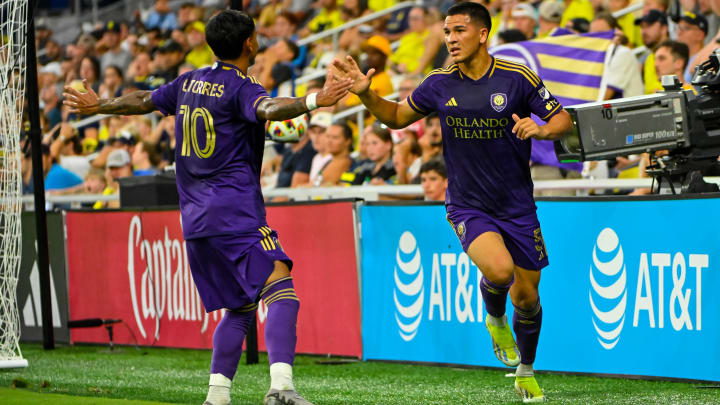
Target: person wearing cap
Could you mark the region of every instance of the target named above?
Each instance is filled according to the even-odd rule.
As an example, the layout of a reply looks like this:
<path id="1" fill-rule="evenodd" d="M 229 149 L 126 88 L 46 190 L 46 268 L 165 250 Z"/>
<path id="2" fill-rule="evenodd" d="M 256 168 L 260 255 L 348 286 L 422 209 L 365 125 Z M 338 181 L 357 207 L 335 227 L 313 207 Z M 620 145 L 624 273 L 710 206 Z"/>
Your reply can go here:
<path id="1" fill-rule="evenodd" d="M 362 44 L 362 49 L 367 57 L 366 62 L 369 69 L 375 69 L 375 73 L 370 88 L 375 92 L 382 97 L 393 93 L 394 88 L 390 76 L 386 71 L 386 67 L 387 61 L 392 52 L 389 41 L 385 37 L 378 35 L 374 35 Z M 354 94 L 349 94 L 344 103 L 341 100 L 338 104 L 338 109 L 342 109 L 343 103 L 346 108 L 361 104 L 359 97 Z"/>
<path id="2" fill-rule="evenodd" d="M 146 80 L 147 85 L 152 89 L 156 89 L 163 85 L 172 81 L 178 76 L 178 71 L 179 67 L 184 61 L 185 56 L 182 46 L 174 40 L 166 40 L 161 47 L 159 47 L 155 53 L 155 58 L 154 62 L 156 69 Z"/>
<path id="3" fill-rule="evenodd" d="M 697 14 L 685 11 L 680 18 L 678 25 L 678 29 L 677 40 L 687 45 L 689 50 L 689 57 L 686 69 L 684 75 L 684 81 L 690 83 L 694 72 L 689 69 L 690 66 L 695 66 L 694 61 L 697 55 L 704 45 L 705 38 L 708 33 L 708 23 L 706 18 L 701 14 Z"/>
<path id="4" fill-rule="evenodd" d="M 326 129 L 332 125 L 332 114 L 324 111 L 318 111 L 313 114 L 309 124 L 308 133 L 313 147 L 317 152 L 312 160 L 309 176 L 309 185 L 314 185 L 321 171 L 332 158 L 332 154 L 327 151 Z"/>
<path id="5" fill-rule="evenodd" d="M 537 38 L 544 38 L 552 35 L 554 31 L 560 27 L 560 24 L 564 10 L 564 3 L 554 0 L 545 0 L 540 4 L 538 12 L 538 29 Z"/>
<path id="6" fill-rule="evenodd" d="M 62 48 L 54 39 L 49 39 L 45 46 L 45 53 L 38 57 L 38 64 L 43 65 L 53 62 L 57 62 L 61 60 L 62 56 Z"/>
<path id="7" fill-rule="evenodd" d="M 519 3 L 513 7 L 511 12 L 513 28 L 521 31 L 527 40 L 535 38 L 535 32 L 537 25 L 537 14 L 533 6 L 527 3 Z"/>
<path id="8" fill-rule="evenodd" d="M 636 19 L 634 24 L 640 25 L 642 42 L 650 51 L 645 55 L 640 57 L 639 60 L 642 65 L 642 78 L 643 76 L 645 94 L 651 94 L 663 88 L 660 82 L 655 69 L 654 54 L 653 52 L 658 44 L 668 39 L 669 32 L 668 29 L 668 19 L 665 13 L 655 9 L 651 9 L 640 18 Z"/>
<path id="9" fill-rule="evenodd" d="M 564 0 L 564 9 L 560 23 L 560 26 L 565 27 L 569 21 L 575 18 L 584 18 L 591 22 L 594 17 L 594 9 L 591 2 L 588 0 Z"/>
<path id="10" fill-rule="evenodd" d="M 132 60 L 132 55 L 126 50 L 122 49 L 122 45 L 120 24 L 115 21 L 110 21 L 106 23 L 101 40 L 103 47 L 108 49 L 102 55 L 100 60 L 101 68 L 103 71 L 109 66 L 118 66 L 123 72 L 127 69 Z"/>
<path id="11" fill-rule="evenodd" d="M 215 59 L 211 49 L 210 48 L 205 39 L 205 24 L 200 21 L 195 21 L 188 24 L 185 28 L 185 32 L 187 35 L 187 41 L 190 48 L 189 52 L 185 57 L 185 62 L 191 64 L 195 69 L 212 65 Z"/>
<path id="12" fill-rule="evenodd" d="M 119 178 L 129 177 L 133 176 L 132 165 L 130 155 L 126 149 L 114 149 L 108 156 L 106 163 L 107 177 L 112 181 L 107 184 L 112 184 L 114 189 L 118 191 L 117 182 Z"/>
<path id="13" fill-rule="evenodd" d="M 412 7 L 408 15 L 409 30 L 399 40 L 399 46 L 390 57 L 392 69 L 399 73 L 406 73 L 415 71 L 424 52 L 424 43 L 430 32 L 428 28 L 427 19 L 427 10 L 423 7 Z M 424 74 L 428 73 L 430 69 L 428 65 Z"/>

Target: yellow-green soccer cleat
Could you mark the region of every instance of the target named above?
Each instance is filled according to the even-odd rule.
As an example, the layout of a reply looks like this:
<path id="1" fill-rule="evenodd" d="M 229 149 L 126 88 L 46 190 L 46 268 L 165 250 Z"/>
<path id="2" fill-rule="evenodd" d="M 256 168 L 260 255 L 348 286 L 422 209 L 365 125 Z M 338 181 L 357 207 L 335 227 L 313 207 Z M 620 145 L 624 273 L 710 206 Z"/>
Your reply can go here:
<path id="1" fill-rule="evenodd" d="M 503 320 L 504 324 L 502 327 L 496 326 L 490 323 L 488 314 L 486 318 L 485 325 L 491 337 L 494 352 L 496 356 L 501 362 L 510 367 L 516 367 L 520 362 L 520 354 L 507 321 L 507 316 L 503 315 Z"/>
<path id="2" fill-rule="evenodd" d="M 534 376 L 526 377 L 520 377 L 516 377 L 514 386 L 517 393 L 521 398 L 523 403 L 537 403 L 543 402 L 547 401 Z"/>

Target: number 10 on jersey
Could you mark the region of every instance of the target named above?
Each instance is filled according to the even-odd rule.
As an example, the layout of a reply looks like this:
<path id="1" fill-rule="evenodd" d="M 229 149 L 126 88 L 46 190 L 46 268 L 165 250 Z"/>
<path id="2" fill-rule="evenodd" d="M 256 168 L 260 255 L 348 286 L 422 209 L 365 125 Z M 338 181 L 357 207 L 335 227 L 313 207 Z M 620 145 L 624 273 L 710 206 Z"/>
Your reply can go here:
<path id="1" fill-rule="evenodd" d="M 203 107 L 194 108 L 191 113 L 189 105 L 181 105 L 179 113 L 183 116 L 182 125 L 183 141 L 182 143 L 181 156 L 191 156 L 191 148 L 199 158 L 209 158 L 213 153 L 215 146 L 215 133 L 213 119 L 209 111 Z M 199 119 L 204 123 L 206 138 L 204 148 L 200 149 L 198 138 L 197 124 Z"/>

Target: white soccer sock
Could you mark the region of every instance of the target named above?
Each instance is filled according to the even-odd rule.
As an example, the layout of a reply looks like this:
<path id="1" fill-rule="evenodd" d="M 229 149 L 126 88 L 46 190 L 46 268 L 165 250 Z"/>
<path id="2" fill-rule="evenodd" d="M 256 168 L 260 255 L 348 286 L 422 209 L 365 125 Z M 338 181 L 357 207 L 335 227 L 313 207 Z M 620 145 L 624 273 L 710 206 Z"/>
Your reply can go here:
<path id="1" fill-rule="evenodd" d="M 498 327 L 504 327 L 507 323 L 507 317 L 508 316 L 504 315 L 501 317 L 496 317 L 489 314 L 487 314 L 488 319 L 491 324 Z"/>
<path id="2" fill-rule="evenodd" d="M 226 405 L 230 404 L 230 394 L 231 380 L 221 374 L 217 373 L 210 376 L 209 389 L 206 399 L 209 402 L 214 405 Z"/>
<path id="3" fill-rule="evenodd" d="M 271 389 L 284 390 L 294 390 L 292 370 L 292 366 L 290 364 L 278 362 L 270 365 Z"/>
<path id="4" fill-rule="evenodd" d="M 520 363 L 517 368 L 516 371 L 516 376 L 521 377 L 530 377 L 534 376 L 534 372 L 533 365 L 531 364 L 527 365 L 527 364 Z"/>

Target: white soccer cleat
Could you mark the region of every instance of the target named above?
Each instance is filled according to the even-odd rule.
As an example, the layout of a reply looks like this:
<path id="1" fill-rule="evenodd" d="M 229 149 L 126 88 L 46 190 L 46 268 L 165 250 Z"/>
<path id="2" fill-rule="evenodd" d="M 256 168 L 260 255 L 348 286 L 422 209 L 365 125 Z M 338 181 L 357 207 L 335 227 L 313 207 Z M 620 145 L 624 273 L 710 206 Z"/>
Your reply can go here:
<path id="1" fill-rule="evenodd" d="M 302 397 L 294 390 L 284 390 L 270 389 L 266 395 L 264 399 L 264 405 L 313 405 L 312 403 L 306 400 Z"/>

